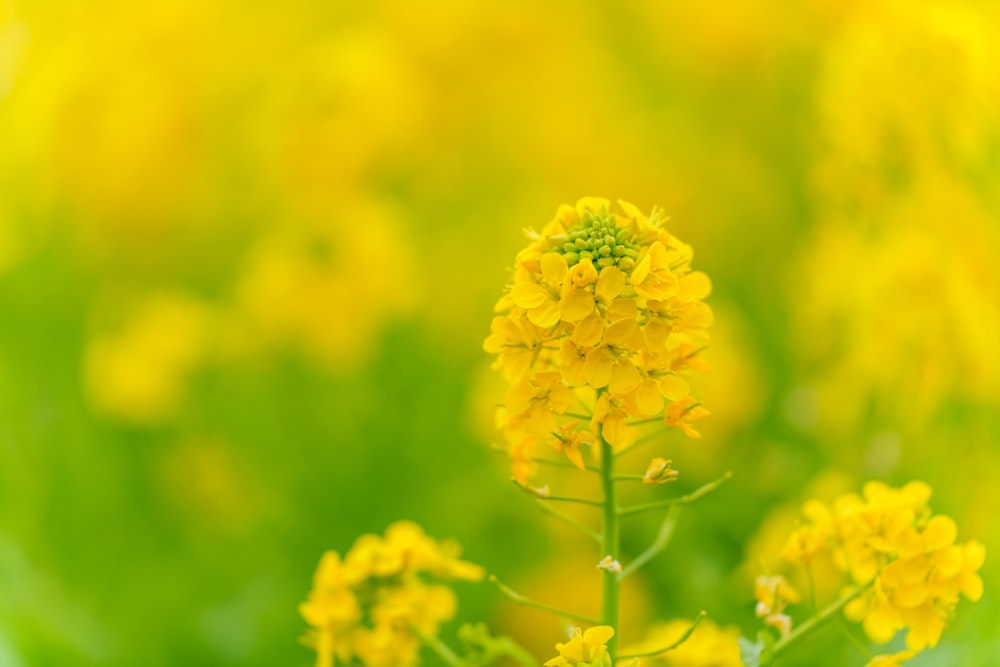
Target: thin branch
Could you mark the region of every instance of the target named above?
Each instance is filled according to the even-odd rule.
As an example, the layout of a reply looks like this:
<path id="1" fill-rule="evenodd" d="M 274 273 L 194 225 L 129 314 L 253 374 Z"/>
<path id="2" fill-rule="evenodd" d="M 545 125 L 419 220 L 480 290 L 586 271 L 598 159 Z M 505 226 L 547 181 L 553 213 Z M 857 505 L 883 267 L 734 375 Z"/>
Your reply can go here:
<path id="1" fill-rule="evenodd" d="M 670 645 L 659 649 L 645 652 L 619 655 L 618 659 L 626 659 L 652 657 L 668 652 L 677 648 L 689 638 L 697 627 L 707 616 L 706 611 L 700 611 L 699 614 L 692 623 L 678 639 Z"/>
<path id="2" fill-rule="evenodd" d="M 544 464 L 556 467 L 579 470 L 579 468 L 574 464 L 568 461 L 561 461 L 539 458 L 534 460 L 537 463 Z M 600 468 L 595 466 L 585 465 L 584 469 L 589 472 L 600 472 Z"/>
<path id="3" fill-rule="evenodd" d="M 780 640 L 774 645 L 770 656 L 772 660 L 777 657 L 800 639 L 809 634 L 818 627 L 837 614 L 850 602 L 868 589 L 872 583 L 857 587 L 800 625 L 788 635 Z"/>
<path id="4" fill-rule="evenodd" d="M 604 503 L 600 501 L 591 499 L 566 496 L 547 495 L 539 490 L 534 490 L 526 487 L 516 480 L 511 480 L 515 485 L 523 491 L 533 497 L 539 500 L 544 501 L 569 502 L 594 506 L 603 507 Z"/>
<path id="5" fill-rule="evenodd" d="M 542 610 L 560 616 L 580 621 L 592 625 L 596 625 L 601 624 L 599 620 L 586 615 L 562 609 L 534 601 L 514 591 L 504 584 L 494 575 L 489 575 L 489 581 L 497 586 L 501 592 L 514 601 L 520 604 Z"/>
<path id="6" fill-rule="evenodd" d="M 617 458 L 637 447 L 646 443 L 658 436 L 663 434 L 664 431 L 660 430 L 655 430 L 638 438 L 632 443 L 616 451 L 614 456 Z"/>
<path id="7" fill-rule="evenodd" d="M 656 537 L 652 544 L 631 562 L 617 575 L 620 581 L 640 568 L 657 555 L 667 546 L 672 536 L 683 505 L 672 505 L 667 513 Z"/>
<path id="8" fill-rule="evenodd" d="M 465 663 L 452 649 L 437 637 L 423 633 L 415 624 L 410 623 L 410 630 L 420 639 L 423 644 L 429 648 L 445 662 L 450 667 L 462 667 Z"/>
<path id="9" fill-rule="evenodd" d="M 581 522 L 566 514 L 549 506 L 540 498 L 536 498 L 536 501 L 542 511 L 554 517 L 575 528 L 591 538 L 599 542 L 602 540 L 601 534 L 591 529 Z"/>
<path id="10" fill-rule="evenodd" d="M 647 478 L 643 475 L 636 475 L 633 474 L 629 475 L 616 475 L 611 477 L 615 481 L 641 481 Z"/>
<path id="11" fill-rule="evenodd" d="M 727 471 L 724 475 L 713 481 L 686 495 L 676 498 L 637 505 L 620 509 L 618 513 L 621 516 L 627 516 L 653 510 L 659 509 L 673 505 L 684 505 L 692 503 L 718 488 L 732 477 L 732 472 Z"/>

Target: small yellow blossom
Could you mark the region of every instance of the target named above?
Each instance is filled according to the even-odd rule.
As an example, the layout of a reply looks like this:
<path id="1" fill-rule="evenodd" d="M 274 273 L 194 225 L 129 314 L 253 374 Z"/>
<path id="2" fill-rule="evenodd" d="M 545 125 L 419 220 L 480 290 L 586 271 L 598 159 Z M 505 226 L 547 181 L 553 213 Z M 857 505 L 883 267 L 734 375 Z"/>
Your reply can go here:
<path id="1" fill-rule="evenodd" d="M 658 417 L 692 437 L 700 435 L 691 425 L 709 414 L 692 395 L 686 376 L 707 369 L 700 357 L 712 319 L 711 309 L 703 302 L 712 289 L 707 275 L 691 270 L 692 251 L 663 228 L 664 216 L 656 209 L 648 216 L 624 201 L 616 213 L 607 199 L 583 198 L 573 207 L 563 205 L 543 231 L 531 234 L 529 244 L 517 256 L 512 279 L 500 300 L 484 349 L 497 357 L 494 365 L 510 384 L 501 412 L 501 421 L 518 481 L 525 485 L 533 473 L 533 442 L 527 446 L 525 437 L 556 438 L 549 443 L 580 469 L 585 469 L 583 445 L 595 445 L 601 440 L 616 448 L 629 444 L 636 434 L 632 422 L 651 423 Z M 568 413 L 589 412 L 590 430 L 575 430 Z"/>
<path id="2" fill-rule="evenodd" d="M 900 667 L 902 661 L 908 660 L 915 656 L 918 651 L 909 650 L 906 650 L 892 654 L 886 654 L 874 656 L 864 667 Z"/>
<path id="3" fill-rule="evenodd" d="M 678 471 L 672 468 L 672 460 L 658 457 L 651 461 L 644 475 L 642 480 L 644 484 L 661 484 L 676 481 L 679 475 Z"/>
<path id="4" fill-rule="evenodd" d="M 610 555 L 607 555 L 601 560 L 597 566 L 597 568 L 611 573 L 620 574 L 622 571 L 622 567 L 621 563 Z"/>
<path id="5" fill-rule="evenodd" d="M 755 596 L 757 600 L 755 612 L 758 617 L 764 619 L 765 624 L 778 629 L 782 637 L 789 635 L 791 629 L 791 618 L 783 611 L 788 604 L 795 604 L 799 602 L 800 598 L 798 591 L 789 584 L 783 577 L 774 575 L 770 576 L 762 575 L 757 578 L 755 585 Z"/>
<path id="6" fill-rule="evenodd" d="M 368 667 L 404 667 L 416 664 L 420 641 L 413 629 L 433 637 L 441 624 L 454 616 L 457 604 L 451 589 L 428 579 L 478 581 L 484 574 L 479 566 L 460 560 L 458 545 L 448 541 L 438 542 L 426 536 L 420 526 L 404 521 L 389 526 L 384 537 L 365 535 L 359 538 L 343 558 L 336 552 L 324 553 L 314 578 L 314 587 L 299 611 L 311 627 L 304 640 L 317 651 L 317 667 L 326 667 L 355 660 Z"/>
<path id="7" fill-rule="evenodd" d="M 612 667 L 611 659 L 608 653 L 606 643 L 614 636 L 614 629 L 609 626 L 595 626 L 583 632 L 578 628 L 573 628 L 569 642 L 555 644 L 559 655 L 545 662 L 545 667 L 557 667 L 563 665 L 575 667 Z"/>

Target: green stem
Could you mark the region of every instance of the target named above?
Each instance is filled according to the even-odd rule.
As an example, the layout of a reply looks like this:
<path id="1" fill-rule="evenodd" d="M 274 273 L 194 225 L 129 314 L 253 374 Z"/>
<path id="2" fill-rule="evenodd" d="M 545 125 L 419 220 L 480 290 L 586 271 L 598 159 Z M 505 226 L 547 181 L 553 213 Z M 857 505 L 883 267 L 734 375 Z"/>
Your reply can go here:
<path id="1" fill-rule="evenodd" d="M 668 646 L 653 650 L 639 653 L 626 654 L 618 656 L 619 660 L 635 658 L 652 657 L 657 656 L 675 649 L 685 642 L 689 638 L 700 623 L 708 614 L 702 610 L 692 623 L 680 637 L 674 642 Z"/>
<path id="2" fill-rule="evenodd" d="M 410 627 L 411 631 L 420 639 L 423 644 L 429 648 L 445 662 L 450 667 L 464 667 L 464 662 L 451 648 L 438 638 L 422 632 L 411 622 Z"/>
<path id="3" fill-rule="evenodd" d="M 602 540 L 602 536 L 598 533 L 574 518 L 547 505 L 541 498 L 537 498 L 536 501 L 542 511 L 554 517 L 575 528 L 589 537 L 599 542 Z"/>
<path id="4" fill-rule="evenodd" d="M 668 512 L 660 528 L 657 536 L 653 543 L 644 551 L 624 568 L 622 572 L 618 575 L 620 581 L 638 569 L 661 552 L 667 545 L 671 538 L 681 511 L 682 505 L 673 505 Z"/>
<path id="5" fill-rule="evenodd" d="M 768 664 L 793 645 L 820 627 L 841 611 L 846 605 L 869 588 L 871 583 L 857 588 L 840 598 L 800 625 L 791 633 L 774 644 Z"/>
<path id="6" fill-rule="evenodd" d="M 618 516 L 623 517 L 648 511 L 659 509 L 673 505 L 683 505 L 692 503 L 716 489 L 732 477 L 732 473 L 727 471 L 724 475 L 717 479 L 684 496 L 676 498 L 637 505 L 630 507 L 624 508 L 618 511 Z"/>
<path id="7" fill-rule="evenodd" d="M 592 625 L 599 625 L 602 621 L 589 616 L 566 610 L 532 600 L 516 592 L 504 584 L 494 575 L 489 575 L 489 581 L 493 583 L 506 595 L 517 603 L 539 609 L 560 616 L 583 622 Z"/>
<path id="8" fill-rule="evenodd" d="M 601 473 L 604 511 L 603 524 L 602 556 L 608 555 L 617 560 L 619 552 L 619 516 L 613 470 L 615 457 L 611 446 L 604 440 L 603 436 L 599 436 L 601 448 Z M 619 588 L 620 584 L 617 573 L 605 570 L 603 578 L 601 624 L 611 626 L 616 633 L 607 643 L 608 651 L 613 664 L 618 644 Z"/>

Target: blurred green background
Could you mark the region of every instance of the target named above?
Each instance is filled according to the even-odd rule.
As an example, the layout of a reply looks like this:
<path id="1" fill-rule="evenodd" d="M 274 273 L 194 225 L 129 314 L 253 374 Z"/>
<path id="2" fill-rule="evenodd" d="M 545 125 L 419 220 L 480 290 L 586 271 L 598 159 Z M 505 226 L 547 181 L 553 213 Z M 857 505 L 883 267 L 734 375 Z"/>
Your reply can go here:
<path id="1" fill-rule="evenodd" d="M 713 413 L 697 442 L 673 435 L 656 453 L 672 457 L 688 490 L 732 469 L 735 480 L 685 514 L 676 542 L 626 591 L 624 641 L 636 641 L 645 622 L 708 611 L 715 620 L 754 633 L 752 577 L 773 562 L 801 500 L 858 488 L 864 479 L 929 481 L 934 509 L 957 517 L 961 536 L 987 543 L 986 594 L 978 605 L 963 604 L 939 647 L 909 665 L 1000 665 L 1000 523 L 1000 186 L 1000 12 L 991 1 L 811 0 L 720 3 L 314 2 L 0 0 L 0 665 L 310 665 L 298 611 L 320 555 L 405 517 L 466 545 L 466 555 L 528 593 L 580 608 L 596 603 L 598 555 L 543 517 L 507 481 L 507 464 L 491 453 L 492 410 L 503 390 L 480 346 L 525 227 L 542 227 L 560 205 L 590 194 L 666 208 L 672 233 L 695 246 L 697 263 L 714 281 L 713 373 L 696 386 Z M 462 620 L 485 619 L 549 658 L 559 623 L 513 607 L 485 585 L 460 585 Z M 861 665 L 865 660 L 831 629 L 783 661 L 789 665 Z M 624 548 L 638 554 L 656 528 L 654 518 L 626 526 Z M 643 470 L 650 451 L 629 462 Z"/>

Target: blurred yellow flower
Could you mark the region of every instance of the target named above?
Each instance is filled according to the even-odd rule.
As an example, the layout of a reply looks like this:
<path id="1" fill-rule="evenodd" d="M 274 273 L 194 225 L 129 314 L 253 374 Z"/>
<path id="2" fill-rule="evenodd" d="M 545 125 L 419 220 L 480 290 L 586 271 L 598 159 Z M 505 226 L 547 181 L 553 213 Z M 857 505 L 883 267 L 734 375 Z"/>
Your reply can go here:
<path id="1" fill-rule="evenodd" d="M 317 667 L 325 667 L 355 660 L 368 667 L 403 667 L 417 664 L 421 642 L 420 635 L 435 636 L 440 625 L 454 616 L 457 605 L 454 594 L 445 586 L 428 581 L 428 577 L 436 579 L 478 581 L 484 574 L 480 567 L 458 559 L 459 547 L 451 542 L 437 542 L 426 536 L 420 527 L 410 522 L 401 521 L 389 526 L 384 537 L 366 535 L 359 538 L 343 558 L 336 552 L 327 552 L 320 562 L 308 600 L 300 606 L 300 613 L 311 627 L 304 640 L 317 651 Z"/>
<path id="2" fill-rule="evenodd" d="M 935 646 L 962 593 L 973 602 L 982 596 L 983 584 L 978 572 L 985 560 L 985 548 L 975 540 L 956 545 L 957 529 L 954 520 L 943 515 L 932 515 L 927 503 L 931 494 L 930 486 L 922 482 L 911 482 L 897 490 L 879 482 L 867 482 L 862 495 L 846 494 L 836 499 L 831 506 L 812 500 L 802 509 L 807 522 L 792 534 L 784 553 L 786 558 L 806 564 L 820 552 L 829 551 L 840 569 L 849 573 L 854 582 L 864 587 L 860 595 L 850 601 L 843 611 L 850 619 L 862 622 L 865 631 L 872 640 L 881 643 L 889 642 L 899 629 L 908 628 L 907 645 L 912 651 Z"/>
<path id="3" fill-rule="evenodd" d="M 179 293 L 150 294 L 130 312 L 126 321 L 116 330 L 97 332 L 88 343 L 84 363 L 84 377 L 88 395 L 95 408 L 114 417 L 137 423 L 156 423 L 173 417 L 182 404 L 190 377 L 205 360 L 212 343 L 212 311 L 198 300 Z"/>
<path id="4" fill-rule="evenodd" d="M 594 626 L 582 632 L 580 628 L 572 628 L 569 642 L 555 644 L 559 655 L 545 662 L 545 667 L 557 667 L 561 665 L 576 667 L 612 667 L 611 658 L 607 651 L 606 643 L 615 633 L 613 628 L 609 626 Z"/>

